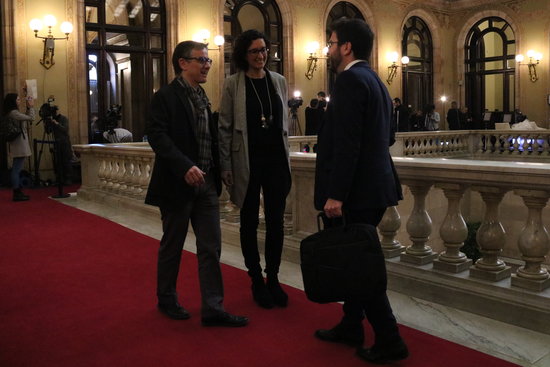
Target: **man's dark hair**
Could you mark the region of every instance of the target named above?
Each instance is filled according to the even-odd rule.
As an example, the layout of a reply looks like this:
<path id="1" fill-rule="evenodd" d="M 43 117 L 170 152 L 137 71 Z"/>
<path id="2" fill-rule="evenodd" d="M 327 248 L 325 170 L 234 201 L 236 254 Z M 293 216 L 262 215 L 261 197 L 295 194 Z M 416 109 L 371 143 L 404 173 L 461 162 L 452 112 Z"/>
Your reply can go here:
<path id="1" fill-rule="evenodd" d="M 318 97 L 324 98 L 326 97 L 326 93 L 323 91 L 319 91 L 317 94 Z"/>
<path id="2" fill-rule="evenodd" d="M 232 62 L 236 68 L 242 71 L 248 71 L 249 65 L 247 59 L 247 52 L 252 42 L 258 39 L 263 39 L 265 43 L 267 48 L 269 49 L 271 45 L 269 41 L 266 36 L 262 33 L 254 29 L 246 31 L 239 35 L 235 41 L 232 57 Z"/>
<path id="3" fill-rule="evenodd" d="M 318 104 L 319 100 L 315 98 L 313 99 L 311 99 L 310 103 L 310 107 L 313 108 L 317 108 L 318 106 Z"/>
<path id="4" fill-rule="evenodd" d="M 179 59 L 183 58 L 187 58 L 191 57 L 192 50 L 202 50 L 208 47 L 206 44 L 200 42 L 190 41 L 183 41 L 178 44 L 175 48 L 172 57 L 172 62 L 175 74 L 178 76 L 182 70 L 179 65 Z"/>
<path id="5" fill-rule="evenodd" d="M 397 98 L 397 97 L 393 99 L 395 103 L 401 104 L 401 102 L 400 98 Z"/>
<path id="6" fill-rule="evenodd" d="M 4 98 L 2 109 L 2 116 L 5 116 L 13 110 L 15 110 L 18 108 L 17 105 L 17 99 L 18 95 L 15 93 L 8 93 Z"/>
<path id="7" fill-rule="evenodd" d="M 338 46 L 350 41 L 352 50 L 356 59 L 368 60 L 371 54 L 373 45 L 374 35 L 372 31 L 366 22 L 360 19 L 351 19 L 343 17 L 335 21 L 330 27 L 330 32 L 335 32 L 338 39 Z"/>

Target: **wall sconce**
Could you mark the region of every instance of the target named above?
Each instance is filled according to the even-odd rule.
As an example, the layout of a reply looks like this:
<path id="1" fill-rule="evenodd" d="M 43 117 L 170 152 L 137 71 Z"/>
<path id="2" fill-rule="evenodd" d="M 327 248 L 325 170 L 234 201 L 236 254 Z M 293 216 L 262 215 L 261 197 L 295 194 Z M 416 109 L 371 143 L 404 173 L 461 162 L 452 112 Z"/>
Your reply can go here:
<path id="1" fill-rule="evenodd" d="M 307 67 L 305 75 L 308 80 L 311 80 L 313 77 L 314 71 L 317 70 L 317 61 L 320 59 L 327 59 L 327 56 L 317 56 L 317 52 L 320 47 L 318 42 L 311 42 L 306 45 L 306 52 L 310 55 L 307 59 Z M 323 47 L 323 55 L 328 55 L 328 47 Z"/>
<path id="2" fill-rule="evenodd" d="M 399 66 L 397 63 L 398 57 L 398 53 L 396 52 L 391 52 L 389 53 L 388 54 L 388 58 L 391 63 L 392 61 L 392 63 L 388 68 L 388 77 L 386 81 L 390 84 L 391 84 L 395 76 L 396 76 L 397 70 Z M 408 56 L 403 56 L 401 59 L 402 67 L 405 68 L 409 62 L 410 61 Z"/>
<path id="3" fill-rule="evenodd" d="M 32 19 L 29 23 L 30 28 L 35 32 L 35 38 L 43 39 L 44 46 L 43 53 L 43 57 L 39 62 L 47 69 L 51 68 L 55 63 L 53 57 L 54 56 L 55 40 L 69 40 L 69 35 L 73 30 L 73 25 L 67 21 L 63 22 L 60 26 L 61 31 L 65 34 L 65 37 L 54 37 L 52 34 L 52 27 L 56 25 L 57 21 L 53 15 L 46 15 L 43 21 L 36 18 Z M 45 24 L 48 28 L 48 34 L 45 36 L 39 36 L 38 32 L 42 29 Z"/>
<path id="4" fill-rule="evenodd" d="M 542 54 L 536 52 L 530 49 L 527 53 L 527 57 L 529 57 L 529 62 L 526 64 L 528 67 L 530 79 L 533 82 L 537 82 L 538 78 L 536 71 L 536 67 L 539 63 L 542 58 Z M 524 57 L 522 54 L 518 54 L 515 58 L 516 62 L 520 65 L 526 65 L 521 63 L 524 61 Z M 537 62 L 533 62 L 533 58 L 535 61 Z"/>
<path id="5" fill-rule="evenodd" d="M 204 43 L 208 46 L 209 44 L 210 33 L 207 29 L 203 29 L 199 31 L 193 36 L 193 40 Z M 214 44 L 218 47 L 216 48 L 206 48 L 210 51 L 217 51 L 221 50 L 221 46 L 225 43 L 225 39 L 223 35 L 218 35 L 214 37 Z"/>

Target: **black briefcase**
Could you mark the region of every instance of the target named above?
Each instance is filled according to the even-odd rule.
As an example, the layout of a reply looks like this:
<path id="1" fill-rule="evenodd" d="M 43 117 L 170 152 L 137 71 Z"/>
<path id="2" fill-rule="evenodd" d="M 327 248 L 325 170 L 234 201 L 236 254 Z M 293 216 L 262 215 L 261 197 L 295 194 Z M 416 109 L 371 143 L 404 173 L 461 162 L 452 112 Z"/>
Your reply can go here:
<path id="1" fill-rule="evenodd" d="M 382 252 L 376 229 L 373 225 L 352 223 L 337 227 L 327 228 L 309 236 L 301 241 L 300 251 L 301 255 L 301 267 L 305 292 L 308 299 L 317 303 L 337 302 L 352 299 L 363 299 L 374 293 L 385 292 L 387 282 L 384 256 Z"/>

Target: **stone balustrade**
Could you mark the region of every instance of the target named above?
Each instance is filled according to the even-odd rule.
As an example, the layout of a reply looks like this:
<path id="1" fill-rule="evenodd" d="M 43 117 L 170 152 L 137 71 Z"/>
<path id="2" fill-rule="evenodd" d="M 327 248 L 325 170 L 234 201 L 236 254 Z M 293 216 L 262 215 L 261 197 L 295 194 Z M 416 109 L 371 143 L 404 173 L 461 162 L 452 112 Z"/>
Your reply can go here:
<path id="1" fill-rule="evenodd" d="M 464 159 L 458 153 L 451 159 L 420 155 L 394 157 L 394 162 L 403 186 L 404 198 L 397 207 L 388 208 L 378 228 L 389 274 L 390 288 L 500 319 L 544 332 L 543 324 L 550 325 L 550 275 L 548 271 L 550 240 L 547 229 L 550 224 L 550 209 L 547 202 L 550 197 L 550 163 L 543 162 L 480 160 Z M 82 199 L 101 201 L 147 213 L 158 212 L 155 208 L 142 204 L 155 156 L 147 143 L 128 144 L 82 145 L 74 147 L 81 157 L 83 182 L 78 194 Z M 299 246 L 301 239 L 317 231 L 316 212 L 313 206 L 313 188 L 315 168 L 315 153 L 291 152 L 291 160 L 293 184 L 285 215 L 285 247 L 284 256 L 287 260 L 299 262 Z M 238 211 L 223 194 L 220 201 L 223 214 L 222 228 L 225 243 L 239 245 L 238 226 Z M 456 140 L 456 152 L 464 152 L 462 143 L 468 141 L 467 147 L 479 146 L 482 142 L 491 140 L 491 134 L 452 133 L 437 134 L 441 141 Z M 466 223 L 481 222 L 476 237 L 482 257 L 474 263 L 460 251 L 467 235 Z M 438 298 L 435 294 L 444 294 L 450 286 L 454 291 L 460 290 L 462 298 Z M 294 146 L 315 143 L 315 137 L 292 137 Z M 525 309 L 534 317 L 527 320 L 511 318 L 512 313 L 526 313 Z M 456 305 L 457 300 L 473 297 L 471 302 L 476 307 Z M 494 314 L 495 306 L 517 310 L 499 315 Z M 436 292 L 410 284 L 413 280 L 440 290 Z M 537 142 L 537 155 L 542 156 L 547 148 Z M 491 158 L 498 153 L 480 149 Z M 400 140 L 406 135 L 418 133 L 401 133 Z M 263 239 L 264 233 L 260 229 L 259 236 Z"/>

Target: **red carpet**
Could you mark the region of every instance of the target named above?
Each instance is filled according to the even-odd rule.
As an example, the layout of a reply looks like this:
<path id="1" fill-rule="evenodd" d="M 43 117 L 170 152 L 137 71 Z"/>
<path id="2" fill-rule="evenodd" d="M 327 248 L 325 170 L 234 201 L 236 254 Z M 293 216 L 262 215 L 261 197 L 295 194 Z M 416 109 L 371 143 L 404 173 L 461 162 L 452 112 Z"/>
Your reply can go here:
<path id="1" fill-rule="evenodd" d="M 316 328 L 332 326 L 340 317 L 340 305 L 317 305 L 308 301 L 300 290 L 287 287 L 291 302 L 287 309 L 262 310 L 254 305 L 250 295 L 248 278 L 245 272 L 228 266 L 223 267 L 226 295 L 225 305 L 228 311 L 249 316 L 251 320 L 249 327 L 234 329 L 200 327 L 200 306 L 195 256 L 185 253 L 180 274 L 179 291 L 183 305 L 193 314 L 188 321 L 173 321 L 162 316 L 155 308 L 155 261 L 158 241 L 98 217 L 63 205 L 46 197 L 56 193 L 54 188 L 26 191 L 32 196 L 29 202 L 11 203 L 11 191 L 0 189 L 0 367 L 124 366 L 142 367 L 165 366 L 250 366 L 254 367 L 363 366 L 368 365 L 357 358 L 351 348 L 317 341 L 312 335 Z M 394 365 L 415 367 L 514 366 L 510 363 L 406 327 L 400 327 L 411 352 L 410 358 Z"/>

